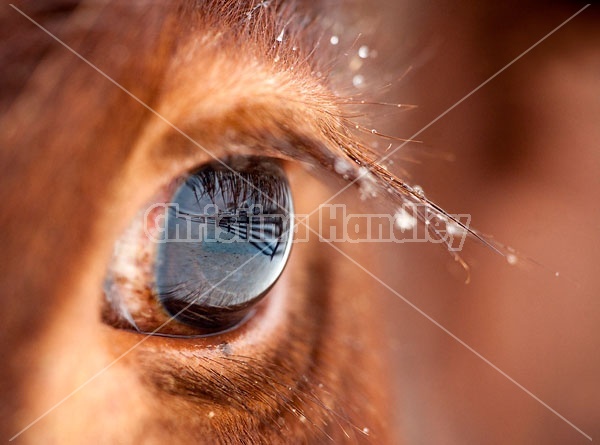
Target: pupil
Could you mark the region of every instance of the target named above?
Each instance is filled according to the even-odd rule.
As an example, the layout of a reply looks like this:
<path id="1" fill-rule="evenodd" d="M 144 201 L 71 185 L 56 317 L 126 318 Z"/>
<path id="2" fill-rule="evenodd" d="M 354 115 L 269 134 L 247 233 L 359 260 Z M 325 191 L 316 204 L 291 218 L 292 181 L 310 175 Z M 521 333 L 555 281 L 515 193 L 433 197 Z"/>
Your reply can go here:
<path id="1" fill-rule="evenodd" d="M 292 204 L 290 191 L 283 169 L 271 159 L 258 157 L 240 157 L 228 162 L 227 167 L 217 162 L 209 163 L 190 175 L 174 194 L 167 211 L 164 238 L 158 249 L 155 276 L 158 299 L 168 313 L 179 321 L 208 332 L 224 330 L 240 322 L 276 281 L 282 272 L 289 255 L 293 233 L 292 226 Z"/>

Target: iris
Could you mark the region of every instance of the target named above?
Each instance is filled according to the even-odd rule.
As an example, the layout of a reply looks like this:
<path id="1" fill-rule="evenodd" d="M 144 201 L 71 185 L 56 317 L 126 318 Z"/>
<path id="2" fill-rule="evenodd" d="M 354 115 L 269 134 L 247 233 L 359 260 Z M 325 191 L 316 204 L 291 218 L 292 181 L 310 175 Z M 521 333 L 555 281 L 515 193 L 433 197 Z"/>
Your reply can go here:
<path id="1" fill-rule="evenodd" d="M 168 207 L 164 237 L 158 248 L 155 270 L 155 288 L 158 299 L 168 314 L 177 320 L 205 332 L 218 332 L 238 324 L 265 295 L 281 275 L 289 255 L 293 234 L 292 199 L 285 173 L 276 160 L 262 157 L 237 157 L 224 162 L 209 163 L 189 175 L 175 192 Z"/>

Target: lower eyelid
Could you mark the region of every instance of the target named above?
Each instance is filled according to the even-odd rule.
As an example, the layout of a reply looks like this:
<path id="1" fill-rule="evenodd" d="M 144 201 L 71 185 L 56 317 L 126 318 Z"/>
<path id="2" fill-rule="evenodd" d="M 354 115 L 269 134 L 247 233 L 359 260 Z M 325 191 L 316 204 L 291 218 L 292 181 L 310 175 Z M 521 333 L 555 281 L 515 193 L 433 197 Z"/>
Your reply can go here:
<path id="1" fill-rule="evenodd" d="M 165 389 L 164 374 L 177 375 L 181 385 L 188 388 L 194 373 L 198 379 L 206 372 L 207 361 L 232 356 L 246 357 L 251 356 L 255 357 L 267 353 L 273 338 L 283 338 L 286 334 L 291 309 L 287 303 L 289 296 L 289 280 L 284 276 L 273 288 L 267 297 L 256 307 L 256 313 L 237 328 L 213 336 L 173 338 L 166 336 L 150 336 L 141 343 L 139 332 L 113 331 L 112 335 L 118 334 L 121 341 L 124 334 L 130 341 L 120 342 L 126 351 L 130 342 L 139 345 L 133 353 L 141 368 L 152 372 L 151 383 L 161 389 Z M 168 392 L 183 393 L 182 388 L 170 387 Z M 185 368 L 192 374 L 182 378 L 181 370 Z"/>

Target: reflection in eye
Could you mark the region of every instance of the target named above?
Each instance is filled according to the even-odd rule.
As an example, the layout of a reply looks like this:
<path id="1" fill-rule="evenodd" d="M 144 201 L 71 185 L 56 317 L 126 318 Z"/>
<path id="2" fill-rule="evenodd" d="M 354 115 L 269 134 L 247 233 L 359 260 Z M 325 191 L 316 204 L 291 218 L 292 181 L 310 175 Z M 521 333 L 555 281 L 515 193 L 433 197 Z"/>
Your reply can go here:
<path id="1" fill-rule="evenodd" d="M 230 164 L 228 168 L 217 162 L 208 164 L 188 177 L 175 193 L 168 211 L 164 241 L 158 249 L 156 272 L 156 290 L 160 301 L 168 313 L 178 320 L 196 327 L 209 330 L 226 328 L 237 323 L 277 280 L 285 265 L 291 246 L 291 222 L 292 202 L 288 184 L 280 167 L 271 161 L 260 158 L 242 158 Z"/>
<path id="2" fill-rule="evenodd" d="M 290 252 L 293 233 L 293 208 L 290 190 L 284 171 L 274 159 L 261 157 L 234 157 L 225 163 L 215 162 L 205 165 L 160 194 L 169 204 L 161 204 L 151 212 L 146 212 L 146 221 L 137 219 L 117 243 L 105 285 L 107 304 L 103 316 L 106 322 L 118 327 L 133 327 L 140 331 L 169 335 L 206 335 L 227 330 L 243 321 L 281 275 Z M 155 232 L 140 228 L 149 221 Z M 170 317 L 179 322 L 169 322 Z"/>

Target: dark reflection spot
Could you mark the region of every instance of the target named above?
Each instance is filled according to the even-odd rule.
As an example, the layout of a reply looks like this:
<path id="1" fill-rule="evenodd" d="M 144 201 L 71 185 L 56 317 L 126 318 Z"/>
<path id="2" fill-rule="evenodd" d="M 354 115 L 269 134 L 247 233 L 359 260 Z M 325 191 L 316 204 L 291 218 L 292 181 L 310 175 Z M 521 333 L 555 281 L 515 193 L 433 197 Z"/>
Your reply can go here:
<path id="1" fill-rule="evenodd" d="M 289 186 L 282 169 L 273 159 L 257 157 L 238 157 L 228 162 L 226 166 L 217 162 L 210 163 L 191 174 L 175 192 L 168 209 L 163 242 L 159 245 L 156 270 L 156 289 L 159 300 L 168 313 L 180 321 L 209 332 L 225 329 L 239 323 L 276 281 L 282 272 L 288 257 L 292 238 L 292 204 Z"/>

